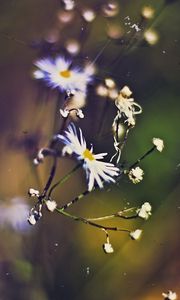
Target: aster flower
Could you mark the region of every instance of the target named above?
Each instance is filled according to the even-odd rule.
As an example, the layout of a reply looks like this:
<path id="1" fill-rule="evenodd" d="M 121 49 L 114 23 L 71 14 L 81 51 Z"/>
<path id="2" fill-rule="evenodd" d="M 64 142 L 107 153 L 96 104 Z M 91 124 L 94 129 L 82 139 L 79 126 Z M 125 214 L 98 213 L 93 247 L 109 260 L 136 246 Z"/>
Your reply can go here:
<path id="1" fill-rule="evenodd" d="M 149 202 L 145 202 L 141 207 L 140 209 L 137 209 L 137 213 L 140 218 L 147 220 L 151 214 L 152 208 Z"/>
<path id="2" fill-rule="evenodd" d="M 136 184 L 143 180 L 143 176 L 144 174 L 143 170 L 139 167 L 135 167 L 137 168 L 133 168 L 129 171 L 128 175 L 130 180 L 135 184 Z"/>
<path id="3" fill-rule="evenodd" d="M 86 174 L 88 181 L 88 189 L 90 192 L 93 188 L 96 182 L 99 187 L 99 188 L 103 188 L 103 182 L 115 182 L 114 178 L 112 177 L 117 176 L 118 176 L 120 170 L 111 163 L 100 161 L 98 161 L 102 159 L 108 154 L 106 153 L 95 154 L 94 155 L 92 145 L 90 150 L 89 148 L 88 150 L 86 142 L 82 134 L 82 132 L 80 128 L 79 131 L 79 138 L 78 136 L 76 128 L 72 122 L 65 131 L 65 135 L 57 135 L 57 139 L 58 137 L 64 144 L 68 146 L 68 148 L 72 150 L 72 152 L 76 157 L 78 160 L 82 162 L 82 165 L 86 172 Z"/>
<path id="4" fill-rule="evenodd" d="M 166 293 L 162 293 L 162 297 L 163 296 L 165 300 L 176 300 L 177 298 L 177 294 L 175 292 L 169 291 Z"/>
<path id="5" fill-rule="evenodd" d="M 80 91 L 85 93 L 86 91 L 87 85 L 89 81 L 90 83 L 91 78 L 88 73 L 89 72 L 84 71 L 79 68 L 75 68 L 71 67 L 72 62 L 64 59 L 63 57 L 59 56 L 54 59 L 50 58 L 46 58 L 38 60 L 35 64 L 35 65 L 38 69 L 34 72 L 34 78 L 44 80 L 47 84 L 49 86 L 53 88 L 58 88 L 62 91 Z"/>
<path id="6" fill-rule="evenodd" d="M 153 141 L 153 143 L 156 147 L 156 148 L 159 152 L 163 152 L 162 151 L 164 147 L 164 143 L 162 139 L 158 138 L 153 138 L 152 143 Z"/>

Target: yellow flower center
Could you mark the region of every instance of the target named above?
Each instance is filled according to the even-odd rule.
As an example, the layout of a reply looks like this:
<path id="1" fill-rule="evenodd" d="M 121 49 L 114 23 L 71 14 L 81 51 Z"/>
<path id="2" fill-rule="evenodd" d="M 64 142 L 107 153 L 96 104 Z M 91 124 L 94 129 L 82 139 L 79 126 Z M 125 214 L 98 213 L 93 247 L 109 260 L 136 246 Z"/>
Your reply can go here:
<path id="1" fill-rule="evenodd" d="M 83 153 L 83 156 L 85 159 L 89 159 L 91 161 L 95 160 L 94 156 L 93 155 L 90 151 L 91 150 L 86 149 Z"/>
<path id="2" fill-rule="evenodd" d="M 65 78 L 69 78 L 71 75 L 71 71 L 69 70 L 65 70 L 60 72 L 59 71 L 60 76 L 64 77 Z"/>

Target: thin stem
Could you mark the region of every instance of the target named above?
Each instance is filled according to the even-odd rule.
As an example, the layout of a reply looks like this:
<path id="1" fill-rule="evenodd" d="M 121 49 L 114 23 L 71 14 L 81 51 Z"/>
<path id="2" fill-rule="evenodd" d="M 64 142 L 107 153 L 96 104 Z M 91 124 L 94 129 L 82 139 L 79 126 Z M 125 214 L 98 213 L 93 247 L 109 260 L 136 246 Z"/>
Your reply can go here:
<path id="1" fill-rule="evenodd" d="M 68 180 L 75 171 L 80 168 L 81 164 L 76 165 L 69 173 L 68 173 L 53 185 L 50 190 L 48 194 L 48 198 L 50 198 L 53 191 L 58 185 L 61 185 Z"/>
<path id="2" fill-rule="evenodd" d="M 72 219 L 76 221 L 79 221 L 83 223 L 100 229 L 114 231 L 119 231 L 126 232 L 130 233 L 130 230 L 124 228 L 114 227 L 104 226 L 93 222 L 88 220 L 88 219 L 81 217 L 70 214 L 59 208 L 56 208 L 56 211 L 61 214 Z"/>
<path id="3" fill-rule="evenodd" d="M 57 162 L 57 157 L 54 157 L 53 162 L 53 164 L 51 168 L 49 176 L 43 191 L 39 198 L 40 203 L 44 197 L 45 199 L 48 190 L 52 182 L 56 172 Z"/>
<path id="4" fill-rule="evenodd" d="M 131 208 L 122 210 L 122 211 L 109 215 L 95 218 L 87 218 L 88 221 L 97 221 L 106 220 L 118 217 L 120 218 L 127 219 L 132 219 L 137 218 L 138 215 L 136 214 L 137 215 L 128 216 L 122 215 L 125 213 L 129 211 L 131 211 L 137 208 L 133 207 Z"/>
<path id="5" fill-rule="evenodd" d="M 129 167 L 129 171 L 130 170 L 136 166 L 144 159 L 153 152 L 156 148 L 156 146 L 154 146 L 149 150 L 141 157 L 134 163 Z"/>
<path id="6" fill-rule="evenodd" d="M 102 112 L 99 123 L 98 136 L 100 136 L 103 131 L 103 128 L 106 120 L 105 117 L 108 110 L 109 104 L 109 102 L 108 97 L 105 101 L 102 111 Z"/>
<path id="7" fill-rule="evenodd" d="M 65 210 L 75 203 L 81 199 L 85 196 L 89 194 L 91 192 L 87 190 L 86 191 L 82 193 L 66 204 L 59 209 L 64 210 Z"/>

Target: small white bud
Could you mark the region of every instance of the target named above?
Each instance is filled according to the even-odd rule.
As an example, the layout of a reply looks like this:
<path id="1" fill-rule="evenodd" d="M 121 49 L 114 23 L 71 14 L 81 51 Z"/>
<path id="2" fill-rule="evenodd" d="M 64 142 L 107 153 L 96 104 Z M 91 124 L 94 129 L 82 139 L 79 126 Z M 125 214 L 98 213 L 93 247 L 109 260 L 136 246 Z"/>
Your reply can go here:
<path id="1" fill-rule="evenodd" d="M 162 151 L 164 148 L 164 143 L 162 139 L 158 138 L 153 138 L 152 143 L 153 141 L 153 143 L 156 147 L 156 148 L 159 152 L 163 152 Z"/>
<path id="2" fill-rule="evenodd" d="M 63 118 L 67 118 L 70 112 L 68 111 L 70 110 L 64 109 L 65 110 L 61 109 L 60 108 L 60 113 Z"/>
<path id="3" fill-rule="evenodd" d="M 127 98 L 131 96 L 132 94 L 132 92 L 128 86 L 124 86 L 120 91 L 120 93 L 121 93 L 123 97 L 127 97 Z"/>
<path id="4" fill-rule="evenodd" d="M 136 184 L 143 180 L 144 171 L 139 167 L 135 167 L 137 168 L 133 168 L 129 171 L 128 175 L 130 180 L 135 184 Z"/>
<path id="5" fill-rule="evenodd" d="M 28 192 L 29 196 L 32 197 L 39 197 L 40 194 L 39 191 L 32 188 L 30 188 Z"/>
<path id="6" fill-rule="evenodd" d="M 138 210 L 136 211 L 139 217 L 146 220 L 150 217 L 148 216 L 152 216 L 151 215 L 152 208 L 149 202 L 145 202 L 141 207 L 140 209 L 136 209 Z"/>
<path id="7" fill-rule="evenodd" d="M 80 109 L 78 109 L 76 114 L 78 118 L 79 117 L 81 119 L 85 118 L 84 117 L 83 111 Z"/>
<path id="8" fill-rule="evenodd" d="M 111 244 L 109 243 L 104 243 L 103 245 L 103 249 L 106 254 L 110 254 L 114 252 L 114 250 Z"/>
<path id="9" fill-rule="evenodd" d="M 33 214 L 29 216 L 27 220 L 28 221 L 30 225 L 35 225 L 37 221 L 36 220 L 35 216 Z"/>
<path id="10" fill-rule="evenodd" d="M 137 229 L 134 231 L 130 232 L 129 236 L 130 234 L 130 236 L 133 240 L 137 240 L 141 237 L 142 231 L 143 230 Z"/>
<path id="11" fill-rule="evenodd" d="M 46 202 L 47 209 L 52 212 L 56 209 L 57 205 L 58 204 L 54 201 L 48 200 Z"/>
<path id="12" fill-rule="evenodd" d="M 166 293 L 162 293 L 162 297 L 163 296 L 165 300 L 176 300 L 177 298 L 177 294 L 175 292 L 169 291 Z"/>
<path id="13" fill-rule="evenodd" d="M 72 150 L 69 146 L 64 146 L 62 149 L 62 156 L 68 155 L 72 155 L 73 151 Z"/>

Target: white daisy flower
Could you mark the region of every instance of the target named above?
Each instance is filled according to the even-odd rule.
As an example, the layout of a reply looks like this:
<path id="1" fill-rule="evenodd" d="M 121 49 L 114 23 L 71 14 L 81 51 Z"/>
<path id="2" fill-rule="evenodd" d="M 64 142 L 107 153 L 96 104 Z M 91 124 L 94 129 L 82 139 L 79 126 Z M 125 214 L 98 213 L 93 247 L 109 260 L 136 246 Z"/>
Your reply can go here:
<path id="1" fill-rule="evenodd" d="M 152 143 L 153 141 L 153 143 L 156 147 L 156 148 L 159 152 L 163 152 L 162 151 L 164 147 L 164 143 L 162 139 L 158 138 L 153 138 Z"/>
<path id="2" fill-rule="evenodd" d="M 58 56 L 58 57 L 54 59 L 50 58 L 46 58 L 38 60 L 35 64 L 35 65 L 38 69 L 34 72 L 34 77 L 37 79 L 41 79 L 46 81 L 48 86 L 52 87 L 53 88 L 58 88 L 63 91 L 77 91 L 86 92 L 87 85 L 90 81 L 91 80 L 91 76 L 89 76 L 87 72 L 84 71 L 79 68 L 71 68 L 71 61 L 66 60 L 62 57 Z"/>
<path id="3" fill-rule="evenodd" d="M 133 240 L 137 240 L 141 237 L 142 231 L 141 229 L 137 229 L 134 231 L 130 232 L 129 236 L 130 234 L 130 236 Z"/>
<path id="4" fill-rule="evenodd" d="M 109 243 L 104 243 L 103 245 L 103 249 L 106 254 L 110 254 L 114 252 L 114 250 L 111 244 Z"/>
<path id="5" fill-rule="evenodd" d="M 120 175 L 119 174 L 119 169 L 116 167 L 111 163 L 100 161 L 98 161 L 102 159 L 108 154 L 106 153 L 94 154 L 93 152 L 93 148 L 89 149 L 88 150 L 87 145 L 82 133 L 81 129 L 79 129 L 79 138 L 78 136 L 76 128 L 72 122 L 65 131 L 65 135 L 57 135 L 57 139 L 58 138 L 66 145 L 70 148 L 77 158 L 78 160 L 82 161 L 82 165 L 86 172 L 86 174 L 88 181 L 88 189 L 90 192 L 93 188 L 96 182 L 99 187 L 99 188 L 103 188 L 103 183 L 104 181 L 109 182 L 115 182 L 114 178 L 112 177 Z"/>
<path id="6" fill-rule="evenodd" d="M 136 184 L 143 180 L 144 171 L 139 167 L 135 167 L 137 168 L 133 168 L 129 171 L 128 175 L 130 180 L 135 184 Z"/>
<path id="7" fill-rule="evenodd" d="M 138 210 L 136 211 L 139 217 L 146 220 L 150 217 L 148 216 L 152 216 L 151 215 L 152 208 L 149 202 L 145 202 L 141 207 L 140 209 L 136 209 Z"/>
<path id="8" fill-rule="evenodd" d="M 177 294 L 175 292 L 169 291 L 166 293 L 162 293 L 162 297 L 163 296 L 165 300 L 176 300 L 177 298 Z"/>

